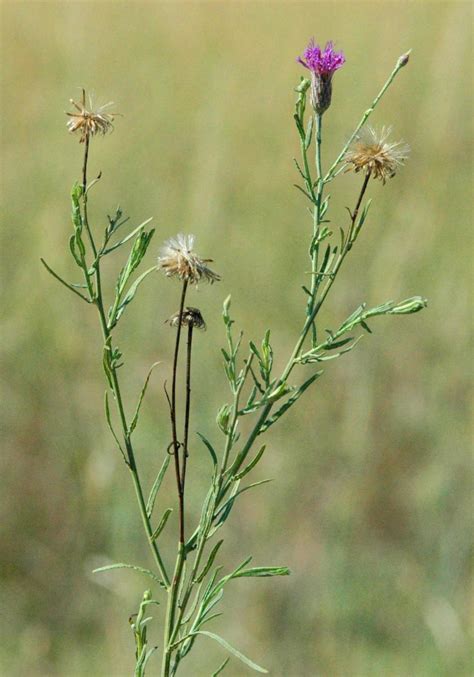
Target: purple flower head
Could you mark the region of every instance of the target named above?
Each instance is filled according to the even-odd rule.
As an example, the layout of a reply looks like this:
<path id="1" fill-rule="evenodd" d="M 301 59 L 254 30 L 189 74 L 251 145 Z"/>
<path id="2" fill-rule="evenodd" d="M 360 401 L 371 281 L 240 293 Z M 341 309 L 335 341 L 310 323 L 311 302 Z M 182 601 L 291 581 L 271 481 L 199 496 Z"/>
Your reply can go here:
<path id="1" fill-rule="evenodd" d="M 343 52 L 335 52 L 332 41 L 327 42 L 323 52 L 320 46 L 315 44 L 314 38 L 312 38 L 302 57 L 298 57 L 297 61 L 313 73 L 322 76 L 332 75 L 335 71 L 342 67 L 345 62 L 345 58 Z"/>

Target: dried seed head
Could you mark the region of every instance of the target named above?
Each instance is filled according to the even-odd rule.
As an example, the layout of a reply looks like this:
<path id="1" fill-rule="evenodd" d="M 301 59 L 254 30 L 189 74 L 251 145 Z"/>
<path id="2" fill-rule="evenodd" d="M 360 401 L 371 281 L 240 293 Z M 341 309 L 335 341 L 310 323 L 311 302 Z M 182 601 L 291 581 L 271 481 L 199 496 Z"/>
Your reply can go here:
<path id="1" fill-rule="evenodd" d="M 80 132 L 80 143 L 85 142 L 87 138 L 99 134 L 104 135 L 113 129 L 113 120 L 117 113 L 107 112 L 107 109 L 114 104 L 111 102 L 99 107 L 94 110 L 93 102 L 89 95 L 89 111 L 86 107 L 86 94 L 84 88 L 82 91 L 82 98 L 79 103 L 70 98 L 70 102 L 78 111 L 65 113 L 71 118 L 67 123 L 67 128 L 70 133 Z"/>
<path id="2" fill-rule="evenodd" d="M 371 175 L 376 179 L 380 179 L 384 185 L 386 180 L 395 176 L 398 167 L 402 165 L 408 156 L 410 150 L 408 145 L 401 142 L 389 142 L 388 138 L 391 132 L 391 127 L 384 127 L 378 132 L 371 127 L 366 127 L 361 130 L 353 145 L 346 154 L 345 159 L 348 170 L 352 169 L 356 172 L 363 170 Z"/>
<path id="3" fill-rule="evenodd" d="M 181 326 L 191 326 L 198 329 L 205 330 L 206 328 L 206 324 L 199 309 L 197 308 L 187 306 L 183 311 L 181 319 Z M 179 323 L 179 319 L 180 313 L 178 312 L 165 321 L 171 325 L 169 326 L 177 327 Z"/>
<path id="4" fill-rule="evenodd" d="M 219 275 L 210 269 L 206 264 L 212 261 L 211 259 L 201 259 L 193 250 L 194 243 L 195 239 L 194 235 L 187 235 L 179 234 L 174 238 L 167 240 L 161 250 L 158 260 L 158 267 L 162 269 L 168 277 L 175 277 L 186 281 L 190 284 L 196 284 L 202 280 L 212 283 L 221 279 Z"/>

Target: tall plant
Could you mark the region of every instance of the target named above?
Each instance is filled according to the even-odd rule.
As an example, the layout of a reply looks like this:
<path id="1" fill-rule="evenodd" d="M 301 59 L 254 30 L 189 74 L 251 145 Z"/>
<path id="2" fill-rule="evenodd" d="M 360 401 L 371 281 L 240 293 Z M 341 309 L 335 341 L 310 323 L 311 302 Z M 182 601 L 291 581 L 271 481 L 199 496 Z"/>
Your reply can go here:
<path id="1" fill-rule="evenodd" d="M 180 234 L 164 243 L 156 263 L 137 276 L 155 230 L 147 230 L 150 218 L 123 235 L 123 226 L 128 220 L 118 208 L 101 235 L 90 223 L 87 202 L 98 179 L 88 179 L 89 153 L 94 136 L 107 134 L 111 130 L 117 114 L 110 111 L 111 104 L 97 108 L 83 96 L 69 115 L 68 130 L 78 134 L 83 148 L 82 173 L 71 194 L 73 231 L 69 241 L 69 252 L 83 279 L 78 283 L 67 282 L 42 261 L 47 270 L 82 301 L 96 308 L 103 340 L 102 364 L 106 379 L 105 418 L 133 482 L 137 503 L 153 562 L 151 569 L 122 562 L 95 570 L 99 572 L 120 567 L 135 568 L 150 578 L 156 591 L 167 598 L 161 646 L 161 677 L 175 675 L 199 638 L 214 639 L 230 654 L 213 674 L 221 673 L 232 656 L 259 672 L 267 671 L 235 649 L 216 632 L 207 629 L 220 614 L 216 609 L 228 584 L 235 578 L 280 576 L 290 574 L 286 566 L 251 566 L 249 556 L 226 574 L 217 563 L 222 542 L 221 531 L 241 495 L 269 480 L 250 482 L 249 476 L 266 451 L 261 437 L 299 401 L 304 392 L 321 376 L 320 363 L 333 360 L 352 350 L 358 342 L 357 329 L 370 332 L 369 321 L 378 316 L 414 314 L 426 306 L 426 300 L 417 296 L 398 302 L 390 301 L 371 307 L 361 304 L 334 330 L 319 331 L 318 316 L 345 260 L 358 239 L 369 215 L 370 199 L 365 201 L 371 178 L 386 183 L 402 165 L 408 155 L 408 146 L 389 140 L 390 129 L 383 127 L 379 131 L 367 126 L 368 118 L 409 58 L 409 52 L 398 59 L 394 69 L 329 168 L 322 170 L 323 117 L 331 106 L 333 74 L 345 64 L 345 57 L 329 42 L 323 49 L 312 40 L 298 62 L 308 70 L 310 78 L 300 77 L 293 117 L 300 145 L 301 159 L 295 162 L 300 181 L 298 187 L 310 207 L 312 227 L 308 245 L 311 281 L 301 286 L 307 299 L 302 308 L 302 319 L 292 351 L 281 373 L 275 371 L 270 329 L 258 345 L 252 341 L 244 345 L 242 331 L 236 335 L 230 311 L 230 296 L 224 301 L 223 316 L 226 344 L 222 350 L 223 364 L 230 391 L 230 402 L 223 405 L 217 413 L 217 425 L 224 438 L 222 443 L 198 434 L 212 461 L 209 488 L 192 524 L 185 523 L 186 477 L 192 466 L 189 450 L 193 332 L 206 326 L 199 309 L 186 305 L 189 289 L 200 282 L 218 283 L 220 276 L 209 267 L 211 261 L 195 253 L 195 236 Z M 134 407 L 126 403 L 123 391 L 124 359 L 115 339 L 115 330 L 146 277 L 158 270 L 177 281 L 178 311 L 168 321 L 176 331 L 170 390 L 165 387 L 169 410 L 171 443 L 163 452 L 164 460 L 146 496 L 144 484 L 149 478 L 139 466 L 134 449 L 135 430 L 154 365 L 150 369 Z M 345 223 L 333 231 L 329 217 L 330 196 L 327 189 L 342 172 L 352 170 L 361 174 L 361 186 Z M 159 542 L 173 507 L 164 507 L 158 520 L 154 513 L 162 481 L 170 464 L 175 470 L 178 518 L 177 552 L 163 554 Z M 136 648 L 135 676 L 143 676 L 156 647 L 148 645 L 148 606 L 159 603 L 147 589 L 131 624 Z M 129 246 L 129 251 L 112 290 L 102 280 L 102 263 L 107 256 L 121 254 Z M 184 411 L 178 412 L 177 384 L 179 370 L 185 371 Z M 298 378 L 299 367 L 314 363 L 315 371 L 302 383 Z M 240 436 L 239 425 L 243 418 L 251 419 L 250 432 Z"/>

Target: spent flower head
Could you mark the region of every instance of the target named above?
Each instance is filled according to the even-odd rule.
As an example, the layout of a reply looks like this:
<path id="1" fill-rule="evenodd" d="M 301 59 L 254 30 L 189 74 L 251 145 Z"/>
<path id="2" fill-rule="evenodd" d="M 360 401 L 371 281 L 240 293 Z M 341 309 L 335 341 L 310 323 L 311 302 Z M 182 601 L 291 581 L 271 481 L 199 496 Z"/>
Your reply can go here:
<path id="1" fill-rule="evenodd" d="M 198 329 L 205 330 L 206 328 L 206 324 L 200 311 L 198 308 L 187 306 L 183 311 L 181 318 L 181 326 L 191 326 Z M 180 314 L 179 311 L 171 316 L 166 322 L 170 324 L 170 326 L 177 327 L 179 324 Z"/>
<path id="2" fill-rule="evenodd" d="M 383 126 L 379 132 L 368 125 L 360 131 L 352 146 L 345 155 L 345 160 L 348 170 L 352 169 L 356 172 L 363 170 L 368 174 L 369 173 L 376 179 L 380 179 L 384 185 L 386 180 L 395 176 L 397 170 L 407 158 L 410 150 L 408 145 L 400 141 L 394 142 L 389 140 L 392 128 Z"/>
<path id="3" fill-rule="evenodd" d="M 329 107 L 331 103 L 332 93 L 332 78 L 335 72 L 345 64 L 345 57 L 343 52 L 335 52 L 332 40 L 327 42 L 324 51 L 320 46 L 314 43 L 314 37 L 308 45 L 302 56 L 297 57 L 297 61 L 311 72 L 311 85 L 310 98 L 312 106 L 317 114 L 322 115 Z"/>
<path id="4" fill-rule="evenodd" d="M 172 277 L 177 277 L 182 280 L 186 281 L 190 284 L 196 284 L 202 280 L 212 283 L 221 279 L 219 275 L 210 269 L 206 264 L 212 261 L 212 259 L 204 259 L 198 256 L 193 250 L 195 239 L 194 235 L 190 235 L 178 234 L 177 236 L 166 241 L 160 252 L 158 259 L 158 267 L 164 271 L 167 276 Z"/>
<path id="5" fill-rule="evenodd" d="M 70 103 L 75 107 L 77 112 L 67 112 L 66 114 L 71 118 L 67 123 L 67 128 L 70 133 L 80 132 L 80 143 L 85 142 L 87 138 L 99 134 L 104 135 L 113 130 L 113 120 L 117 113 L 108 112 L 107 109 L 113 105 L 113 101 L 99 107 L 94 107 L 91 96 L 89 96 L 89 108 L 86 107 L 86 92 L 82 88 L 82 97 L 79 103 L 70 98 Z"/>

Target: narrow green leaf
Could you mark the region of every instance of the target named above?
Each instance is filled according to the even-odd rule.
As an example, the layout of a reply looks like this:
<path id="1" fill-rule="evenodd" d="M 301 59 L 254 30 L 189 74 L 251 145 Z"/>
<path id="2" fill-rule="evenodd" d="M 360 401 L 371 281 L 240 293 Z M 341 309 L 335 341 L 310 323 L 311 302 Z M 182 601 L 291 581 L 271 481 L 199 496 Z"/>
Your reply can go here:
<path id="1" fill-rule="evenodd" d="M 261 363 L 261 357 L 259 352 L 256 346 L 253 341 L 249 341 L 249 345 L 250 349 L 255 355 L 260 363 Z"/>
<path id="2" fill-rule="evenodd" d="M 197 630 L 194 634 L 198 634 L 208 636 L 216 641 L 228 651 L 242 662 L 252 669 L 258 672 L 266 674 L 268 673 L 268 671 L 254 662 L 239 651 L 233 647 L 225 640 L 217 634 L 208 631 L 202 630 Z"/>
<path id="3" fill-rule="evenodd" d="M 146 507 L 146 511 L 149 518 L 151 517 L 153 510 L 156 498 L 171 458 L 169 454 L 166 454 L 163 463 L 159 472 L 152 486 L 147 503 Z"/>
<path id="4" fill-rule="evenodd" d="M 232 578 L 249 577 L 264 577 L 281 576 L 285 576 L 290 575 L 290 571 L 288 567 L 256 567 L 248 569 L 239 572 Z"/>
<path id="5" fill-rule="evenodd" d="M 121 302 L 117 309 L 115 317 L 110 319 L 110 327 L 112 328 L 117 322 L 123 313 L 126 307 L 133 299 L 136 293 L 139 286 L 150 273 L 156 271 L 156 266 L 153 266 L 140 275 L 130 287 L 127 293 Z"/>
<path id="6" fill-rule="evenodd" d="M 219 523 L 224 522 L 227 518 L 229 514 L 235 500 L 238 496 L 254 487 L 267 483 L 272 481 L 272 479 L 265 479 L 246 486 L 238 491 L 233 495 L 220 507 L 215 515 L 216 519 L 220 514 Z"/>
<path id="7" fill-rule="evenodd" d="M 76 248 L 76 240 L 75 235 L 72 235 L 69 240 L 69 245 L 70 251 L 76 263 L 80 268 L 84 268 L 83 262 L 80 257 L 78 253 L 77 255 Z"/>
<path id="8" fill-rule="evenodd" d="M 221 592 L 226 584 L 228 582 L 235 577 L 242 570 L 249 564 L 253 557 L 249 556 L 241 563 L 231 572 L 219 580 L 212 588 L 209 592 L 207 598 L 203 597 L 203 601 L 207 603 L 208 601 L 213 599 L 217 593 Z"/>
<path id="9" fill-rule="evenodd" d="M 214 467 L 216 467 L 218 462 L 216 453 L 215 452 L 211 444 L 204 435 L 198 432 L 197 433 L 197 434 L 200 438 L 207 448 L 211 456 L 213 463 Z"/>
<path id="10" fill-rule="evenodd" d="M 108 399 L 108 394 L 105 390 L 105 395 L 104 402 L 106 418 L 109 428 L 122 455 L 125 462 L 128 467 L 129 463 L 125 453 L 116 434 L 111 421 L 110 411 Z"/>
<path id="11" fill-rule="evenodd" d="M 254 459 L 247 465 L 245 469 L 235 475 L 233 479 L 238 480 L 242 479 L 246 475 L 254 468 L 261 458 L 266 448 L 266 445 L 263 445 L 256 455 Z"/>
<path id="12" fill-rule="evenodd" d="M 134 416 L 131 423 L 129 427 L 129 435 L 134 431 L 137 424 L 141 406 L 143 399 L 145 395 L 152 372 L 156 366 L 160 364 L 160 362 L 155 362 L 150 368 L 145 381 L 139 397 L 137 405 Z"/>
<path id="13" fill-rule="evenodd" d="M 295 157 L 293 160 L 299 173 L 305 182 L 306 181 L 307 181 L 306 175 L 305 175 Z"/>
<path id="14" fill-rule="evenodd" d="M 134 272 L 141 262 L 147 250 L 152 237 L 155 231 L 152 228 L 149 232 L 141 231 L 136 238 L 134 242 L 127 261 L 120 273 L 116 285 L 117 292 L 119 296 L 122 294 L 131 275 Z"/>
<path id="15" fill-rule="evenodd" d="M 217 554 L 217 553 L 223 542 L 223 540 L 219 540 L 221 541 L 217 542 L 211 551 L 208 559 L 201 573 L 194 579 L 194 583 L 200 583 L 205 577 L 211 568 Z"/>
<path id="16" fill-rule="evenodd" d="M 40 258 L 41 261 L 46 270 L 56 279 L 67 288 L 88 303 L 91 303 L 90 299 L 89 299 L 77 290 L 75 287 L 87 288 L 86 285 L 76 285 L 72 283 L 69 283 L 62 279 L 46 262 L 43 258 Z"/>
<path id="17" fill-rule="evenodd" d="M 125 563 L 117 563 L 108 565 L 94 569 L 92 573 L 96 573 L 103 572 L 123 568 L 131 569 L 144 574 L 150 577 L 162 587 L 164 587 L 164 583 L 150 570 L 139 566 Z"/>
<path id="18" fill-rule="evenodd" d="M 150 538 L 151 543 L 152 542 L 156 540 L 166 525 L 167 522 L 170 515 L 173 511 L 173 509 L 169 508 L 167 509 L 166 509 L 162 517 L 158 526 L 155 530 Z"/>
<path id="19" fill-rule="evenodd" d="M 146 225 L 152 221 L 153 217 L 150 217 L 134 229 L 125 237 L 121 240 L 110 247 L 104 250 L 102 253 L 103 256 L 107 255 L 127 242 L 143 229 Z M 123 221 L 119 226 L 129 220 L 128 218 Z"/>
<path id="20" fill-rule="evenodd" d="M 300 120 L 299 116 L 296 114 L 294 114 L 294 118 L 296 126 L 298 130 L 300 138 L 304 143 L 305 137 L 305 131 Z"/>
<path id="21" fill-rule="evenodd" d="M 323 372 L 319 371 L 314 374 L 297 389 L 280 408 L 276 411 L 274 415 L 263 423 L 260 429 L 259 434 L 265 431 L 279 419 L 301 396 L 304 392 L 315 380 L 321 376 Z"/>
<path id="22" fill-rule="evenodd" d="M 223 661 L 223 662 L 217 669 L 215 672 L 213 672 L 211 677 L 218 677 L 219 674 L 221 674 L 229 662 L 230 660 L 230 656 Z"/>
<path id="23" fill-rule="evenodd" d="M 353 340 L 353 337 L 349 337 L 338 341 L 332 341 L 324 345 L 324 350 L 333 350 L 342 347 Z"/>
<path id="24" fill-rule="evenodd" d="M 314 118 L 311 114 L 309 120 L 305 137 L 304 144 L 304 149 L 308 151 L 309 145 L 310 147 L 312 137 L 313 129 L 313 124 Z"/>
<path id="25" fill-rule="evenodd" d="M 297 184 L 293 184 L 293 187 L 297 188 L 300 192 L 302 192 L 314 205 L 314 200 L 312 196 L 305 190 L 300 186 Z"/>

